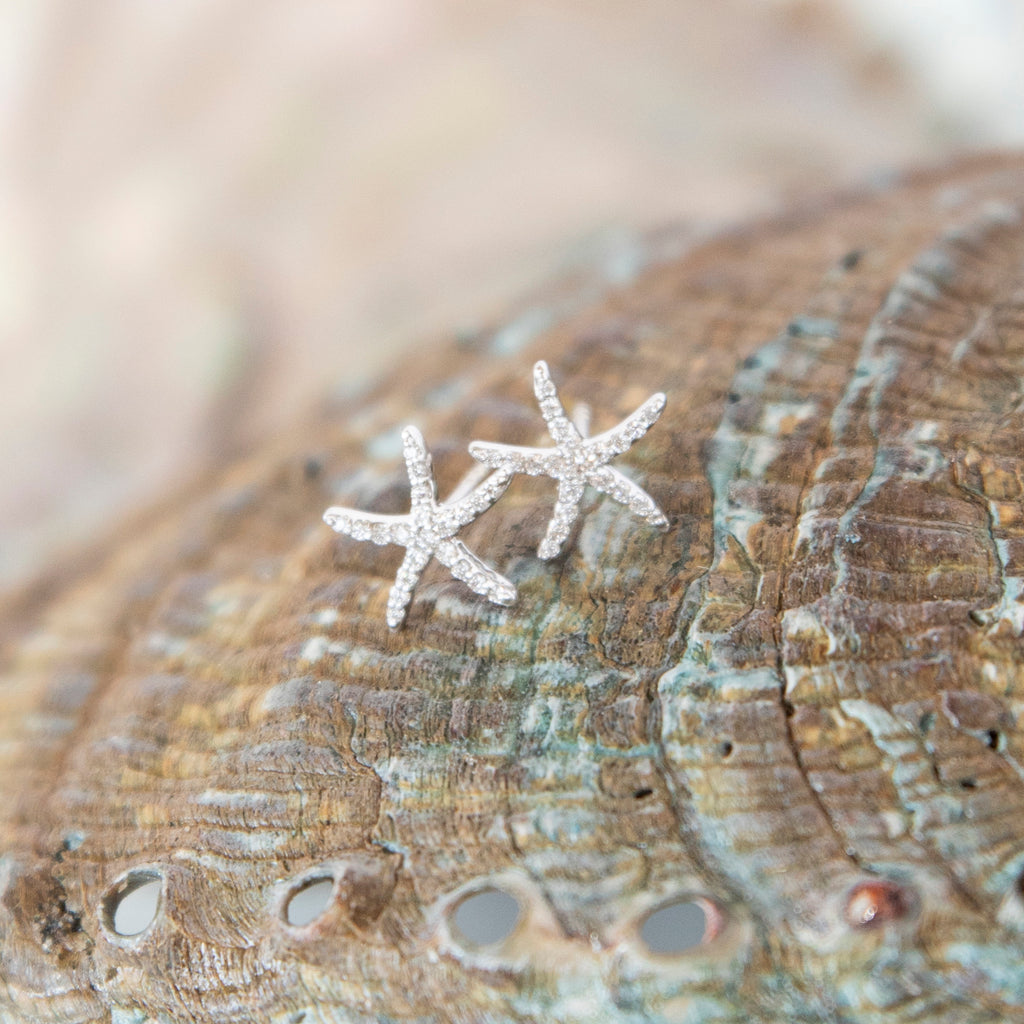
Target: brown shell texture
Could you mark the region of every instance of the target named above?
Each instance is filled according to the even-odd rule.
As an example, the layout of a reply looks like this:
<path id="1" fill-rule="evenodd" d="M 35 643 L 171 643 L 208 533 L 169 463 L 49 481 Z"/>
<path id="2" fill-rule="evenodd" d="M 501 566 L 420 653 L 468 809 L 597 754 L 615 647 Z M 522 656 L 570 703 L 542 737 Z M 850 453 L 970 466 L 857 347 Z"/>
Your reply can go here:
<path id="1" fill-rule="evenodd" d="M 12 1022 L 450 1022 L 455 1023 L 1024 1022 L 1024 159 L 988 157 L 890 182 L 699 244 L 538 332 L 543 315 L 415 356 L 372 392 L 338 398 L 268 448 L 229 468 L 5 607 L 0 739 L 0 1020 Z M 328 504 L 404 514 L 409 494 L 398 431 L 415 422 L 431 447 L 443 498 L 471 466 L 471 439 L 544 444 L 530 371 L 545 358 L 566 404 L 589 403 L 594 433 L 612 427 L 656 390 L 669 396 L 664 416 L 617 464 L 665 510 L 671 527 L 662 533 L 592 490 L 563 555 L 549 563 L 535 557 L 553 503 L 553 481 L 523 476 L 460 539 L 519 587 L 514 606 L 488 605 L 434 562 L 423 574 L 402 629 L 387 629 L 384 606 L 403 552 L 334 535 L 319 518 Z M 144 882 L 157 890 L 155 909 L 136 931 L 118 926 L 120 902 Z M 307 921 L 291 914 L 293 895 L 319 879 L 328 896 Z M 651 936 L 672 914 L 699 922 L 693 935 Z M 491 908 L 470 927 L 458 918 L 474 899 Z"/>

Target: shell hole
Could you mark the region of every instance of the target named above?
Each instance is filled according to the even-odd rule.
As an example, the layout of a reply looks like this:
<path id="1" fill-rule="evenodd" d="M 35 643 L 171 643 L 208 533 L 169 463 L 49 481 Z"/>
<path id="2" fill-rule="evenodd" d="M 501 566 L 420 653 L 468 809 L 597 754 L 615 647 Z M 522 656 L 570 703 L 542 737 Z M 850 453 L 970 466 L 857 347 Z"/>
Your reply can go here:
<path id="1" fill-rule="evenodd" d="M 304 927 L 318 918 L 329 908 L 334 892 L 334 879 L 330 877 L 319 877 L 305 882 L 289 897 L 285 909 L 285 921 L 293 927 Z"/>
<path id="2" fill-rule="evenodd" d="M 523 912 L 518 900 L 507 892 L 497 889 L 487 889 L 465 896 L 456 906 L 451 918 L 451 930 L 456 939 L 462 944 L 471 948 L 480 948 L 498 945 L 506 940 L 515 930 Z"/>
<path id="3" fill-rule="evenodd" d="M 733 752 L 734 747 L 731 741 L 725 740 L 719 746 L 719 752 L 723 758 L 728 758 Z"/>
<path id="4" fill-rule="evenodd" d="M 988 748 L 994 750 L 998 749 L 999 743 L 999 732 L 995 730 L 988 730 L 986 733 L 986 744 Z"/>
<path id="5" fill-rule="evenodd" d="M 130 873 L 113 888 L 104 901 L 104 919 L 108 928 L 119 936 L 130 937 L 141 934 L 151 926 L 159 911 L 163 884 L 162 876 L 153 871 L 136 871 Z"/>
<path id="6" fill-rule="evenodd" d="M 653 795 L 653 789 L 647 787 L 643 787 L 636 790 L 633 795 L 635 799 L 640 800 L 645 799 Z"/>
<path id="7" fill-rule="evenodd" d="M 665 956 L 680 955 L 710 941 L 717 935 L 721 925 L 721 915 L 714 905 L 703 899 L 680 899 L 664 905 L 651 912 L 644 920 L 640 929 L 640 937 L 650 953 Z"/>
<path id="8" fill-rule="evenodd" d="M 874 880 L 858 884 L 851 891 L 847 899 L 846 914 L 847 921 L 852 927 L 859 928 L 876 927 L 885 923 L 902 919 L 910 913 L 913 901 L 909 894 L 898 884 L 884 880 Z"/>

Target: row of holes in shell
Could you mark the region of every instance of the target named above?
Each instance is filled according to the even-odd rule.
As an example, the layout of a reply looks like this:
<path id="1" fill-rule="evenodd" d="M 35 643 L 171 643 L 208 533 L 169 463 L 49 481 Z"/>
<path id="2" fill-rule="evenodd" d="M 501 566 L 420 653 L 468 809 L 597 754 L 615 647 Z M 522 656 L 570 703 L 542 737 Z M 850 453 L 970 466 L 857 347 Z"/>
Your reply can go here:
<path id="1" fill-rule="evenodd" d="M 650 955 L 665 957 L 684 955 L 712 943 L 727 924 L 726 914 L 711 898 L 684 894 L 655 904 L 638 921 L 637 936 L 643 949 Z M 472 952 L 496 951 L 515 934 L 525 915 L 522 900 L 516 892 L 487 882 L 464 890 L 446 905 L 447 928 L 455 943 Z M 157 869 L 131 870 L 109 890 L 102 907 L 104 925 L 117 936 L 129 939 L 143 934 L 151 927 L 160 912 L 163 895 L 163 878 Z M 845 917 L 848 925 L 856 929 L 879 926 L 912 915 L 917 899 L 905 887 L 879 878 L 857 884 L 846 896 Z M 314 924 L 338 897 L 334 876 L 313 874 L 298 881 L 283 900 L 281 913 L 285 924 L 298 930 Z"/>
<path id="2" fill-rule="evenodd" d="M 704 897 L 688 895 L 670 899 L 654 907 L 641 918 L 638 930 L 640 940 L 647 953 L 658 956 L 678 956 L 710 943 L 721 932 L 726 916 L 713 901 Z M 459 944 L 472 951 L 496 950 L 516 932 L 523 918 L 523 907 L 519 896 L 505 889 L 486 884 L 462 895 L 448 906 L 448 930 Z M 103 922 L 110 931 L 123 938 L 140 937 L 152 926 L 160 912 L 163 896 L 163 878 L 155 869 L 131 871 L 110 889 L 103 903 Z M 335 878 L 325 875 L 304 878 L 284 900 L 282 915 L 285 923 L 294 928 L 306 928 L 326 913 L 335 897 Z"/>

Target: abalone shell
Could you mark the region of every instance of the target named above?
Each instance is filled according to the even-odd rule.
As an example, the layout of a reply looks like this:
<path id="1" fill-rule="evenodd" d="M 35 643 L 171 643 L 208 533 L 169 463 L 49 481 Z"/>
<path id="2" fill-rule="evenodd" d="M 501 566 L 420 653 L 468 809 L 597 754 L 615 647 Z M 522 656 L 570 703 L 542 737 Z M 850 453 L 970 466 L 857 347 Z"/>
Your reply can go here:
<path id="1" fill-rule="evenodd" d="M 1024 601 L 1024 159 L 992 156 L 833 198 L 694 246 L 515 347 L 501 331 L 422 351 L 367 394 L 330 401 L 287 436 L 222 471 L 5 605 L 0 753 L 0 1020 L 15 1022 L 625 1022 L 1024 1022 Z M 430 443 L 443 497 L 472 465 L 466 445 L 476 438 L 535 445 L 540 429 L 529 369 L 545 358 L 565 400 L 590 403 L 595 432 L 615 424 L 655 390 L 669 395 L 661 421 L 619 462 L 669 516 L 664 534 L 592 492 L 563 556 L 543 563 L 534 554 L 551 510 L 552 481 L 523 477 L 461 536 L 519 588 L 513 607 L 490 606 L 434 565 L 425 571 L 402 629 L 388 630 L 383 609 L 402 552 L 337 537 L 319 519 L 328 504 L 404 513 L 408 497 L 398 431 L 415 422 Z M 147 885 L 159 899 L 137 930 L 118 923 L 123 898 Z M 289 901 L 299 891 L 323 901 L 300 917 Z"/>

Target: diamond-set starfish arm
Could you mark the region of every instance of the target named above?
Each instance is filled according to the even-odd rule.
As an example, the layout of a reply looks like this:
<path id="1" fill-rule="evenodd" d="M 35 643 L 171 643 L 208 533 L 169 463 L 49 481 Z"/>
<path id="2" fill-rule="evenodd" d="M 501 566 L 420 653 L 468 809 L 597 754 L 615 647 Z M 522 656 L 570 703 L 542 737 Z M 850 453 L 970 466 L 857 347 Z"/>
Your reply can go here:
<path id="1" fill-rule="evenodd" d="M 403 622 L 416 584 L 422 572 L 430 560 L 431 554 L 426 548 L 413 546 L 408 548 L 388 597 L 386 612 L 387 624 L 393 629 L 398 627 Z"/>
<path id="2" fill-rule="evenodd" d="M 549 369 L 545 361 L 541 360 L 534 365 L 534 390 L 541 413 L 548 427 L 549 433 L 559 446 L 575 446 L 583 440 L 580 432 L 566 414 L 557 394 L 557 390 L 551 378 Z"/>
<path id="3" fill-rule="evenodd" d="M 341 507 L 331 507 L 324 513 L 323 520 L 336 531 L 361 541 L 370 541 L 378 545 L 395 544 L 403 545 L 407 544 L 409 536 L 408 516 L 372 514 Z"/>
<path id="4" fill-rule="evenodd" d="M 539 449 L 493 442 L 473 441 L 469 447 L 470 454 L 479 461 L 496 470 L 502 469 L 513 463 L 519 467 L 516 472 L 537 476 L 558 477 L 565 463 L 565 458 L 560 449 Z"/>
<path id="5" fill-rule="evenodd" d="M 538 548 L 538 557 L 547 560 L 557 556 L 568 536 L 577 517 L 585 490 L 584 482 L 575 477 L 564 477 L 558 480 L 558 490 L 555 506 L 544 537 Z"/>
<path id="6" fill-rule="evenodd" d="M 495 572 L 467 548 L 464 543 L 456 539 L 441 542 L 435 553 L 435 557 L 448 568 L 454 577 L 465 583 L 476 593 L 495 603 L 502 605 L 510 605 L 516 598 L 516 589 L 512 583 Z"/>
<path id="7" fill-rule="evenodd" d="M 448 504 L 438 502 L 431 460 L 422 436 L 415 427 L 409 426 L 402 431 L 403 453 L 410 483 L 411 507 L 407 515 L 382 515 L 340 507 L 329 508 L 324 514 L 324 521 L 339 533 L 378 544 L 398 544 L 406 547 L 407 551 L 390 592 L 387 605 L 387 621 L 390 628 L 397 628 L 404 620 L 413 591 L 426 565 L 433 557 L 446 566 L 454 577 L 466 583 L 476 592 L 499 604 L 510 604 L 517 594 L 514 585 L 477 557 L 460 541 L 453 539 L 456 532 L 491 507 L 506 489 L 513 473 L 500 468 L 467 494 Z"/>
<path id="8" fill-rule="evenodd" d="M 654 501 L 644 490 L 618 470 L 610 466 L 603 466 L 588 473 L 588 483 L 612 497 L 616 501 L 629 507 L 632 512 L 644 519 L 653 526 L 664 528 L 668 526 L 667 518 Z"/>
<path id="9" fill-rule="evenodd" d="M 614 457 L 625 452 L 650 429 L 659 418 L 666 404 L 666 396 L 660 392 L 654 394 L 618 425 L 590 439 L 595 444 L 599 445 L 602 449 L 611 453 L 609 457 Z"/>
<path id="10" fill-rule="evenodd" d="M 538 550 L 539 558 L 548 559 L 557 556 L 577 517 L 586 484 L 607 494 L 653 525 L 665 528 L 667 519 L 648 494 L 618 471 L 607 465 L 611 459 L 627 451 L 660 417 L 666 402 L 665 394 L 656 393 L 616 426 L 594 437 L 584 437 L 565 413 L 546 363 L 540 360 L 534 367 L 534 391 L 550 435 L 555 442 L 555 448 L 534 448 L 479 441 L 471 442 L 469 451 L 475 458 L 494 469 L 550 477 L 560 482 L 552 518 Z"/>
<path id="11" fill-rule="evenodd" d="M 421 434 L 417 428 L 408 426 L 402 430 L 403 452 L 410 484 L 410 498 L 412 511 L 422 507 L 430 507 L 437 503 L 437 491 L 432 461 Z"/>
<path id="12" fill-rule="evenodd" d="M 494 504 L 507 490 L 513 474 L 503 468 L 499 468 L 476 487 L 465 498 L 441 505 L 440 509 L 446 522 L 451 522 L 453 531 L 469 524 L 479 517 L 482 511 Z M 466 500 L 472 498 L 471 502 Z"/>

